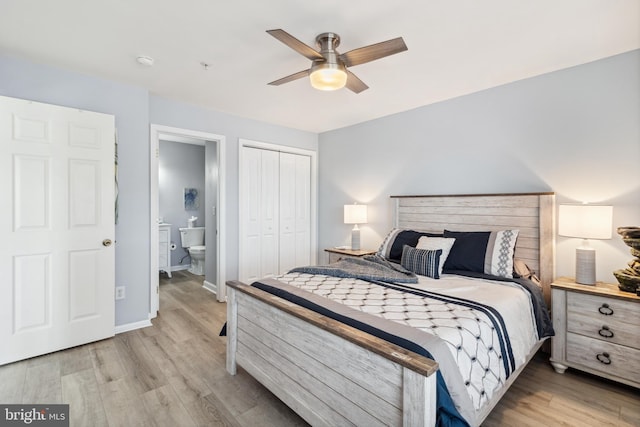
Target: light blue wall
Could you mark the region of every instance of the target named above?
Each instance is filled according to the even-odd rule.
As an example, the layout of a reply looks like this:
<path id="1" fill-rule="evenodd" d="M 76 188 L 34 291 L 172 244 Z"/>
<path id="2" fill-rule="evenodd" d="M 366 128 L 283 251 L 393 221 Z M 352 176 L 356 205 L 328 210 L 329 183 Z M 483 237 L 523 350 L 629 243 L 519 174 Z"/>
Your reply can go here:
<path id="1" fill-rule="evenodd" d="M 150 123 L 224 135 L 227 141 L 227 206 L 223 207 L 227 215 L 226 269 L 228 279 L 236 278 L 238 273 L 238 137 L 315 150 L 317 149 L 318 135 L 237 117 L 149 95 L 145 89 L 53 67 L 43 65 L 0 54 L 0 95 L 13 97 L 101 112 L 115 115 L 119 141 L 120 222 L 116 227 L 116 286 L 126 285 L 126 299 L 116 301 L 116 326 L 147 320 L 149 311 L 149 248 L 150 210 L 149 127 Z"/>
<path id="2" fill-rule="evenodd" d="M 349 243 L 349 226 L 342 224 L 342 204 L 356 201 L 370 204 L 370 224 L 362 227 L 363 247 L 376 247 L 390 226 L 389 194 L 534 191 L 555 190 L 559 202 L 584 200 L 614 204 L 614 226 L 640 224 L 640 50 L 580 66 L 319 135 L 245 119 L 151 95 L 144 89 L 0 55 L 0 95 L 8 96 L 114 114 L 119 137 L 120 222 L 116 228 L 116 284 L 127 286 L 127 299 L 116 302 L 116 325 L 147 320 L 149 296 L 149 123 L 226 135 L 226 194 L 227 240 L 225 247 L 227 279 L 238 277 L 238 137 L 319 151 L 319 248 Z M 630 257 L 627 249 L 615 235 L 613 240 L 592 242 L 598 250 L 598 277 L 604 280 L 614 280 L 609 271 L 622 267 Z M 558 237 L 558 274 L 573 275 L 575 240 Z"/>
<path id="3" fill-rule="evenodd" d="M 350 226 L 342 224 L 342 204 L 357 202 L 369 204 L 369 224 L 361 227 L 362 248 L 376 248 L 391 225 L 390 195 L 556 191 L 558 202 L 596 202 L 614 205 L 614 226 L 640 225 L 640 51 L 635 51 L 588 64 L 536 77 L 349 127 L 321 134 L 319 140 L 319 243 L 321 248 L 349 243 Z M 598 280 L 616 281 L 610 271 L 625 267 L 630 257 L 628 249 L 615 234 L 612 240 L 591 242 L 598 251 Z M 575 248 L 580 242 L 575 239 L 557 237 L 557 271 L 559 275 L 574 275 Z"/>
<path id="4" fill-rule="evenodd" d="M 159 214 L 165 222 L 171 224 L 171 242 L 176 244 L 177 248 L 171 252 L 171 267 L 189 266 L 191 260 L 188 256 L 188 251 L 181 246 L 181 240 L 179 228 L 187 227 L 189 218 L 193 216 L 197 217 L 196 226 L 205 228 L 208 222 L 205 210 L 209 203 L 206 196 L 205 173 L 205 146 L 166 141 L 160 140 L 160 147 L 158 189 L 159 195 Z M 184 188 L 195 188 L 198 192 L 198 210 L 185 210 L 184 201 Z"/>

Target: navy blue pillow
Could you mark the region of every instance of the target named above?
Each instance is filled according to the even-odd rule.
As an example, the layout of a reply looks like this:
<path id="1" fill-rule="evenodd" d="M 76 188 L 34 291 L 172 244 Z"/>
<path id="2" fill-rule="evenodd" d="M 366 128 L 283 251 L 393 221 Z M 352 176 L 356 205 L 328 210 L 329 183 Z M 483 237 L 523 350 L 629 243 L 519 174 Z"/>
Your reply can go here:
<path id="1" fill-rule="evenodd" d="M 484 273 L 485 258 L 486 250 L 491 232 L 459 232 L 444 230 L 444 238 L 454 238 L 456 239 L 452 247 L 443 267 L 443 272 L 454 270 L 471 271 Z"/>
<path id="2" fill-rule="evenodd" d="M 399 262 L 401 261 L 404 246 L 406 245 L 415 248 L 417 245 L 418 241 L 422 236 L 433 237 L 443 237 L 443 233 L 431 233 L 412 230 L 403 230 L 398 232 L 393 238 L 393 242 L 387 246 L 386 251 L 387 253 L 381 255 L 389 260 Z"/>
<path id="3" fill-rule="evenodd" d="M 456 238 L 443 267 L 443 273 L 457 270 L 477 272 L 503 277 L 513 277 L 513 270 L 515 247 L 519 230 L 504 230 L 488 232 L 459 232 L 444 230 L 444 238 Z"/>

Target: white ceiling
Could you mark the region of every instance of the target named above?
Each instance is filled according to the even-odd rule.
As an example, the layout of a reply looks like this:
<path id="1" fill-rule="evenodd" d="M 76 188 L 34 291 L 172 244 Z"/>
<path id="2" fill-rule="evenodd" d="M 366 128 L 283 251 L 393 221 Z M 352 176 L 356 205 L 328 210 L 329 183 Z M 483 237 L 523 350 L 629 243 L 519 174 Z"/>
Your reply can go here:
<path id="1" fill-rule="evenodd" d="M 211 108 L 217 111 L 314 132 L 331 130 L 507 83 L 640 48 L 640 1 L 634 0 L 303 0 L 13 0 L 0 0 L 0 52 L 34 61 L 147 88 L 153 94 Z M 371 88 L 357 95 L 345 89 L 334 92 L 323 92 L 312 89 L 306 78 L 277 87 L 266 83 L 310 67 L 309 61 L 264 32 L 279 27 L 313 47 L 316 34 L 330 31 L 338 33 L 342 40 L 339 53 L 402 35 L 409 51 L 351 68 Z M 155 65 L 148 69 L 134 60 L 140 54 L 154 57 Z M 201 62 L 211 64 L 206 71 Z"/>

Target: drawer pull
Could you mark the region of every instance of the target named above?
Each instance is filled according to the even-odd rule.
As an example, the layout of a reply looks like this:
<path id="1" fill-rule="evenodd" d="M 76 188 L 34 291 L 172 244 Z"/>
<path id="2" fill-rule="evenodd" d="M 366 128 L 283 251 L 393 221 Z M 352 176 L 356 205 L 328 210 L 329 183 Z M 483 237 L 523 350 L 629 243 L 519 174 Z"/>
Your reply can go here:
<path id="1" fill-rule="evenodd" d="M 605 352 L 601 353 L 598 353 L 596 356 L 597 360 L 602 363 L 606 365 L 610 365 L 612 363 L 609 354 Z"/>
<path id="2" fill-rule="evenodd" d="M 601 307 L 598 308 L 598 310 L 601 314 L 606 315 L 611 315 L 614 313 L 613 309 L 610 308 L 608 304 L 604 303 Z"/>
<path id="3" fill-rule="evenodd" d="M 604 324 L 601 329 L 598 331 L 599 335 L 606 338 L 610 338 L 614 337 L 614 333 L 610 330 L 608 326 L 604 326 Z"/>

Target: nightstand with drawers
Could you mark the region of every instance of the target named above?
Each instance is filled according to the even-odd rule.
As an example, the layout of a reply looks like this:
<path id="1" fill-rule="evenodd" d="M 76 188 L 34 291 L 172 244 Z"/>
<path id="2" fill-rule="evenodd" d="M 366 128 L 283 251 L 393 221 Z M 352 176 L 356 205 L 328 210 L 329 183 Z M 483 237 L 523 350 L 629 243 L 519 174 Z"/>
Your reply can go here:
<path id="1" fill-rule="evenodd" d="M 571 278 L 558 278 L 551 285 L 553 322 L 556 335 L 552 339 L 551 364 L 558 373 L 563 373 L 569 367 L 640 388 L 640 297 L 632 293 L 620 291 L 617 285 L 598 282 L 595 286 L 577 284 Z"/>
<path id="2" fill-rule="evenodd" d="M 345 258 L 358 258 L 363 257 L 367 255 L 372 255 L 376 253 L 376 250 L 357 250 L 337 248 L 329 248 L 324 251 L 327 252 L 329 257 L 328 262 L 331 264 L 339 261 Z"/>

